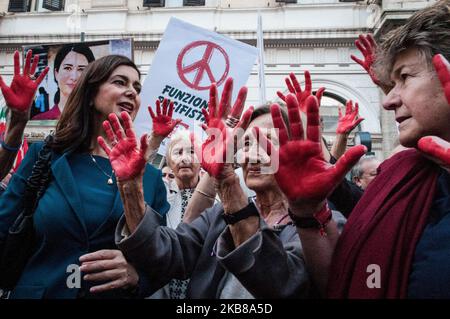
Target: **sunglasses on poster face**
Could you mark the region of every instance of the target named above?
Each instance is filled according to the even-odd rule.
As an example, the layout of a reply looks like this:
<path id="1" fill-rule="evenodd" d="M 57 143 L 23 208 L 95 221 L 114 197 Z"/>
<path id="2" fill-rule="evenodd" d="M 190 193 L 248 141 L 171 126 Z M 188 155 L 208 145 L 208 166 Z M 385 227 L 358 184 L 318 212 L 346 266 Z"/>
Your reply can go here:
<path id="1" fill-rule="evenodd" d="M 168 177 L 172 179 L 175 178 L 174 174 L 172 173 L 162 173 L 163 178 L 164 177 Z"/>

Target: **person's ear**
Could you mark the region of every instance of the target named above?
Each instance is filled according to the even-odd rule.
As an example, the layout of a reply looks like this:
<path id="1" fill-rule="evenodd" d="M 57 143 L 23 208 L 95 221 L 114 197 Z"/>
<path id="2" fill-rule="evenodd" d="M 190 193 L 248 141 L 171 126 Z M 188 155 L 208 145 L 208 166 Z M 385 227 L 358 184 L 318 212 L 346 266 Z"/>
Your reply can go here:
<path id="1" fill-rule="evenodd" d="M 361 184 L 361 179 L 359 177 L 355 176 L 353 177 L 353 181 L 357 186 L 361 187 L 362 183 Z"/>

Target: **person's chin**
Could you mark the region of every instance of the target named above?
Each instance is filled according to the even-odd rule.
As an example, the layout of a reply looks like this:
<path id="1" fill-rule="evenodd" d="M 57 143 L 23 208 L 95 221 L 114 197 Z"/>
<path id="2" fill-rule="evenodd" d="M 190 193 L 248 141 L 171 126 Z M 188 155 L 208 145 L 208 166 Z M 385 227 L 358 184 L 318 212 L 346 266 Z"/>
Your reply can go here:
<path id="1" fill-rule="evenodd" d="M 404 131 L 400 131 L 399 137 L 399 141 L 402 146 L 407 147 L 416 147 L 417 145 L 418 140 L 422 137 L 417 134 L 411 133 L 413 132 Z"/>

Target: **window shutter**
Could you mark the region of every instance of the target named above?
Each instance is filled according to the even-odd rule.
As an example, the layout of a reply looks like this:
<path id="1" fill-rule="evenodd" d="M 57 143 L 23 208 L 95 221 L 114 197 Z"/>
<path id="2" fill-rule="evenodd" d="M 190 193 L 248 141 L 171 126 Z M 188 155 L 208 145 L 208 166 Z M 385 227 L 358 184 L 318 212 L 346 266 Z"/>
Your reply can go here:
<path id="1" fill-rule="evenodd" d="M 165 0 L 144 0 L 143 2 L 143 6 L 146 7 L 164 7 L 165 5 Z"/>
<path id="2" fill-rule="evenodd" d="M 183 5 L 186 6 L 201 6 L 205 5 L 205 0 L 183 0 Z"/>
<path id="3" fill-rule="evenodd" d="M 27 12 L 28 2 L 27 0 L 10 0 L 9 3 L 8 11 L 11 12 Z"/>
<path id="4" fill-rule="evenodd" d="M 53 11 L 62 11 L 64 8 L 64 0 L 44 0 L 43 3 L 42 7 L 45 9 L 47 9 Z"/>

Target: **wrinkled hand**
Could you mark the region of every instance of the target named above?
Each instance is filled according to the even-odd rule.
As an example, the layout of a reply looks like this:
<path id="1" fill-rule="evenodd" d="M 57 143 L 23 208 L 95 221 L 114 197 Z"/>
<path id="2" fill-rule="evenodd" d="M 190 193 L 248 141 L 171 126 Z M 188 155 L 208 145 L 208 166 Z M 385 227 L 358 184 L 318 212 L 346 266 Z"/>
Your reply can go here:
<path id="1" fill-rule="evenodd" d="M 277 152 L 272 156 L 279 156 L 279 167 L 275 177 L 280 188 L 290 201 L 296 203 L 304 201 L 313 202 L 321 202 L 326 199 L 333 190 L 342 180 L 346 174 L 365 152 L 365 147 L 361 145 L 350 148 L 333 166 L 324 160 L 320 140 L 319 106 L 316 97 L 311 96 L 306 100 L 307 116 L 306 138 L 298 109 L 298 102 L 294 95 L 290 94 L 285 98 L 288 108 L 289 124 L 291 131 L 291 138 L 288 137 L 288 132 L 280 111 L 280 106 L 276 104 L 271 105 L 271 112 L 274 125 L 279 131 L 279 140 L 280 146 L 278 150 L 271 146 L 270 142 L 265 138 L 264 134 L 260 134 L 258 128 L 256 132 L 268 147 L 270 153 Z"/>
<path id="2" fill-rule="evenodd" d="M 86 274 L 83 278 L 84 280 L 98 282 L 96 281 L 104 282 L 103 284 L 91 287 L 90 290 L 91 293 L 98 293 L 118 288 L 127 289 L 137 287 L 139 278 L 139 276 L 134 266 L 128 263 L 123 254 L 120 250 L 102 250 L 81 256 L 79 259 L 81 263 L 80 271 Z"/>
<path id="3" fill-rule="evenodd" d="M 152 129 L 154 134 L 161 137 L 167 137 L 174 129 L 178 124 L 182 125 L 186 128 L 190 127 L 186 124 L 182 123 L 182 119 L 172 120 L 174 105 L 173 101 L 169 103 L 169 100 L 165 98 L 163 101 L 162 113 L 161 110 L 160 101 L 156 99 L 156 116 L 150 105 L 148 108 L 148 110 L 152 119 L 153 125 Z"/>
<path id="4" fill-rule="evenodd" d="M 440 54 L 433 56 L 433 64 L 435 68 L 438 75 L 440 81 L 443 87 L 446 98 L 450 106 L 450 65 L 448 61 Z"/>
<path id="5" fill-rule="evenodd" d="M 38 87 L 47 74 L 49 69 L 47 66 L 35 81 L 30 78 L 34 76 L 39 60 L 39 55 L 34 56 L 32 65 L 30 66 L 31 62 L 32 52 L 30 49 L 27 53 L 23 69 L 23 74 L 20 73 L 20 64 L 19 53 L 17 50 L 14 54 L 14 76 L 10 87 L 7 87 L 0 75 L 0 87 L 6 102 L 6 104 L 11 110 L 22 113 L 27 113 L 32 104 L 36 91 Z"/>
<path id="6" fill-rule="evenodd" d="M 312 95 L 312 84 L 311 77 L 309 71 L 305 71 L 304 76 L 305 74 L 305 90 L 302 91 L 301 87 L 294 73 L 290 73 L 289 78 L 284 78 L 289 92 L 296 95 L 300 109 L 304 113 L 306 113 L 306 109 L 305 102 L 308 97 Z M 315 95 L 317 98 L 320 106 L 321 99 L 326 88 L 322 87 L 317 90 Z M 277 90 L 277 94 L 286 104 L 286 96 L 281 92 Z"/>
<path id="7" fill-rule="evenodd" d="M 109 121 L 103 121 L 103 127 L 106 133 L 108 141 L 111 147 L 106 143 L 102 136 L 98 136 L 98 142 L 108 156 L 115 174 L 119 181 L 123 181 L 130 180 L 143 175 L 145 168 L 146 160 L 145 156 L 148 145 L 147 136 L 145 133 L 141 138 L 140 148 L 138 145 L 136 136 L 132 127 L 132 122 L 131 118 L 127 112 L 122 112 L 121 115 L 125 132 L 124 133 L 121 125 L 115 113 L 109 114 Z"/>
<path id="8" fill-rule="evenodd" d="M 359 108 L 358 103 L 355 103 L 355 107 L 353 109 L 353 104 L 352 100 L 348 100 L 346 104 L 346 110 L 345 115 L 342 114 L 341 107 L 338 108 L 339 114 L 338 124 L 336 132 L 338 134 L 348 134 L 365 119 L 360 117 L 358 112 Z"/>
<path id="9" fill-rule="evenodd" d="M 380 86 L 381 83 L 375 74 L 372 68 L 373 64 L 375 61 L 375 56 L 377 45 L 371 34 L 365 35 L 359 35 L 359 39 L 356 40 L 355 43 L 356 46 L 363 55 L 365 60 L 362 60 L 351 54 L 351 59 L 363 67 L 370 76 L 372 80 L 376 85 Z"/>
<path id="10" fill-rule="evenodd" d="M 201 126 L 207 132 L 208 137 L 201 147 L 196 147 L 195 150 L 197 156 L 201 163 L 202 168 L 208 172 L 210 176 L 220 179 L 224 170 L 225 164 L 232 165 L 235 152 L 235 138 L 240 141 L 240 135 L 248 126 L 253 107 L 248 109 L 234 128 L 230 128 L 225 122 L 226 116 L 229 114 L 238 120 L 243 109 L 247 93 L 247 87 L 241 88 L 235 103 L 231 111 L 231 99 L 233 84 L 232 78 L 228 78 L 224 86 L 221 99 L 219 105 L 217 103 L 217 87 L 213 83 L 210 89 L 210 97 L 208 105 L 208 110 L 202 109 L 206 123 Z"/>
<path id="11" fill-rule="evenodd" d="M 218 104 L 218 96 L 217 87 L 215 83 L 212 84 L 210 88 L 210 93 L 208 105 L 208 110 L 202 109 L 206 124 L 202 125 L 202 129 L 211 128 L 216 128 L 221 130 L 226 126 L 233 128 L 229 121 L 226 121 L 229 116 L 233 117 L 234 119 L 239 120 L 243 111 L 247 95 L 247 87 L 242 87 L 239 92 L 233 107 L 231 109 L 231 100 L 233 88 L 233 78 L 228 78 L 225 83 L 220 101 Z"/>

